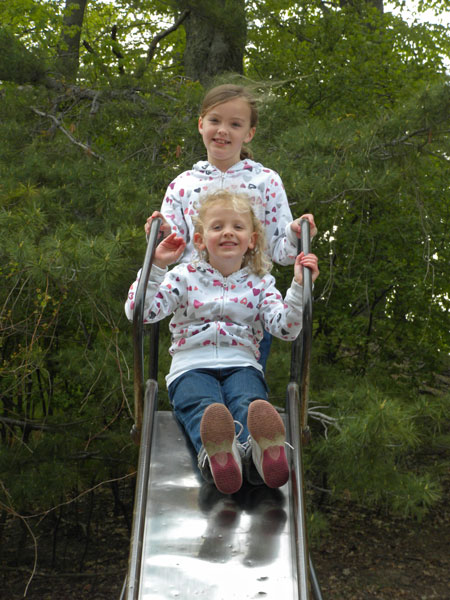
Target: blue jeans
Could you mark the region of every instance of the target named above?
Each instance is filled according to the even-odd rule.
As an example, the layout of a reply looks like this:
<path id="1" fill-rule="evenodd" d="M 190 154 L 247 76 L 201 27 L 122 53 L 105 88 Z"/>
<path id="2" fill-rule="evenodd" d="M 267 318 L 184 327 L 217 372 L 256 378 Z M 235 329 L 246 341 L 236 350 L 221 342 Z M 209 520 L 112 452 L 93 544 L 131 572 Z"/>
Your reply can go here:
<path id="1" fill-rule="evenodd" d="M 182 374 L 171 383 L 168 388 L 169 397 L 176 417 L 183 426 L 198 454 L 202 445 L 200 433 L 200 424 L 204 411 L 210 404 L 217 403 L 225 404 L 235 420 L 242 424 L 243 429 L 239 437 L 241 443 L 245 442 L 248 437 L 247 421 L 248 407 L 253 399 L 268 399 L 268 389 L 262 373 L 253 367 L 233 367 L 213 369 L 193 369 Z M 238 433 L 241 426 L 237 426 Z"/>
<path id="2" fill-rule="evenodd" d="M 271 334 L 264 329 L 264 334 L 259 346 L 260 353 L 260 357 L 258 361 L 263 368 L 264 372 L 266 371 L 266 366 L 267 360 L 269 356 L 271 346 L 273 338 Z"/>

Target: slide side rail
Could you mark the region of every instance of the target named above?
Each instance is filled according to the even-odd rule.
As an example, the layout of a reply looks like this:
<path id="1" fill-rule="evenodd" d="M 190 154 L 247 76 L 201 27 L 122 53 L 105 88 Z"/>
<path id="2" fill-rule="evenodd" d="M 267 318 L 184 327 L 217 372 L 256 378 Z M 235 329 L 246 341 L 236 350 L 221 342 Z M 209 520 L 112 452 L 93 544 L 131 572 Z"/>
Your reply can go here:
<path id="1" fill-rule="evenodd" d="M 310 433 L 308 425 L 309 379 L 312 341 L 312 275 L 310 269 L 306 268 L 303 274 L 303 320 L 301 333 L 293 344 L 291 354 L 291 370 L 287 393 L 288 434 L 290 442 L 293 447 L 290 485 L 293 504 L 293 518 L 296 560 L 297 564 L 297 583 L 299 600 L 310 600 L 311 590 L 315 600 L 323 600 L 319 584 L 308 549 L 308 541 L 306 515 L 306 506 L 304 486 L 303 449 L 310 440 Z M 306 254 L 310 253 L 310 225 L 308 219 L 301 219 L 301 235 L 298 246 L 298 252 L 302 251 Z"/>
<path id="2" fill-rule="evenodd" d="M 140 278 L 134 298 L 135 304 L 133 316 L 134 385 L 135 422 L 131 431 L 131 436 L 134 442 L 140 445 L 136 481 L 136 486 L 128 568 L 128 572 L 120 600 L 135 600 L 139 599 L 139 590 L 142 561 L 142 551 L 148 490 L 154 420 L 157 407 L 157 396 L 158 386 L 157 382 L 158 328 L 157 324 L 150 325 L 150 357 L 149 376 L 144 393 L 144 341 L 143 320 L 146 291 L 155 250 L 158 242 L 162 219 L 155 219 L 152 223 L 145 256 Z"/>

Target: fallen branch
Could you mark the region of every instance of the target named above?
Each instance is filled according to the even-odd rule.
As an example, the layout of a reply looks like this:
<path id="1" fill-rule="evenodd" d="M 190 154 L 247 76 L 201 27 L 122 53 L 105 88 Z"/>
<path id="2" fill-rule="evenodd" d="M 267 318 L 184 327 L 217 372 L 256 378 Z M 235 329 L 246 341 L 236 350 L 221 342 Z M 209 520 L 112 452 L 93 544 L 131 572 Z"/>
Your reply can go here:
<path id="1" fill-rule="evenodd" d="M 34 112 L 40 116 L 48 118 L 67 136 L 72 143 L 81 148 L 89 155 L 100 160 L 104 160 L 104 158 L 92 151 L 90 147 L 77 140 L 65 129 L 61 123 L 55 116 L 41 111 L 34 107 L 30 107 Z"/>
<path id="2" fill-rule="evenodd" d="M 0 416 L 0 423 L 13 427 L 19 427 L 25 430 L 30 430 L 52 431 L 56 431 L 57 429 L 56 427 L 50 426 L 43 423 L 35 422 L 27 420 L 21 420 L 5 417 Z"/>
<path id="3" fill-rule="evenodd" d="M 316 405 L 308 408 L 308 416 L 315 420 L 319 421 L 322 425 L 324 429 L 324 433 L 325 439 L 328 439 L 328 427 L 331 426 L 336 428 L 341 433 L 341 428 L 339 424 L 339 420 L 324 413 L 318 410 L 320 409 L 327 408 L 327 406 L 322 406 Z"/>
<path id="4" fill-rule="evenodd" d="M 89 421 L 85 419 L 81 419 L 77 421 L 49 425 L 41 422 L 25 419 L 21 420 L 8 417 L 0 416 L 0 422 L 8 426 L 15 427 L 19 427 L 23 429 L 39 430 L 44 431 L 51 431 L 55 432 L 62 431 L 70 427 L 70 428 L 81 425 Z"/>

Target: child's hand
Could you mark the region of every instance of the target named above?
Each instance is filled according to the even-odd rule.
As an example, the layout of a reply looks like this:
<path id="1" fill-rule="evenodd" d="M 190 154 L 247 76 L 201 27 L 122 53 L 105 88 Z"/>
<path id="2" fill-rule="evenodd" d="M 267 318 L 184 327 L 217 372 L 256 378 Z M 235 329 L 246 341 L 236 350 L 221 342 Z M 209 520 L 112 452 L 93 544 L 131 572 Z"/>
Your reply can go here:
<path id="1" fill-rule="evenodd" d="M 310 234 L 311 240 L 317 233 L 317 228 L 314 220 L 314 216 L 311 214 L 304 214 L 299 218 L 294 220 L 290 225 L 292 230 L 296 233 L 297 238 L 301 238 L 301 230 L 300 221 L 303 219 L 307 219 L 310 224 Z"/>
<path id="2" fill-rule="evenodd" d="M 305 256 L 304 252 L 301 252 L 297 257 L 295 262 L 294 269 L 294 279 L 298 284 L 303 285 L 303 268 L 305 267 L 310 268 L 312 276 L 312 283 L 316 280 L 319 274 L 318 263 L 318 259 L 316 255 L 310 253 Z"/>
<path id="3" fill-rule="evenodd" d="M 154 218 L 161 218 L 162 222 L 160 229 L 160 235 L 162 232 L 162 237 L 165 238 L 171 233 L 171 228 L 169 223 L 165 219 L 163 215 L 158 211 L 154 211 L 151 216 L 148 217 L 144 227 L 146 235 L 147 237 L 150 233 L 151 225 Z"/>
<path id="4" fill-rule="evenodd" d="M 174 233 L 169 235 L 169 236 L 162 240 L 155 250 L 154 259 L 154 264 L 160 268 L 164 268 L 176 262 L 181 256 L 186 246 L 185 240 Z"/>

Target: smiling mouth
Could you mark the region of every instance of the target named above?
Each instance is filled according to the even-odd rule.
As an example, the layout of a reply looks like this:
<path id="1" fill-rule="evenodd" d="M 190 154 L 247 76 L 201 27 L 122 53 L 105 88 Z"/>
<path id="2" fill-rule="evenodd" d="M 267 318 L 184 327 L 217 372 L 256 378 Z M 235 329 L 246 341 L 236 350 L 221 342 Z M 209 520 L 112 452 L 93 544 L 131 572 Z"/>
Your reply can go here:
<path id="1" fill-rule="evenodd" d="M 230 142 L 226 140 L 221 139 L 213 138 L 214 143 L 221 145 L 228 145 Z"/>

